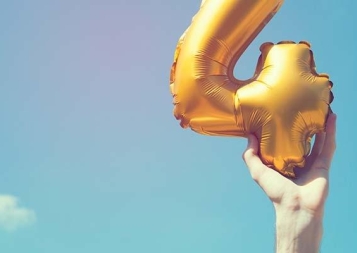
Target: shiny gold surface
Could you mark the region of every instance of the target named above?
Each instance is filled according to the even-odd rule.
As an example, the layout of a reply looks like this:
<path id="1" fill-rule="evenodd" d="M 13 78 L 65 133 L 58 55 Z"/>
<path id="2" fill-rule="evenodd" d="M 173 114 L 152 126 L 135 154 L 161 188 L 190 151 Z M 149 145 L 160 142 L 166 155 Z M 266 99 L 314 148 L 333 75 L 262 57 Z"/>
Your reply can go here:
<path id="1" fill-rule="evenodd" d="M 243 81 L 236 79 L 233 75 L 234 65 L 252 41 L 277 11 L 284 0 L 206 0 L 192 20 L 191 24 L 180 38 L 176 48 L 170 78 L 170 87 L 174 100 L 174 114 L 184 128 L 189 127 L 200 134 L 222 136 L 236 136 L 245 137 L 249 134 L 255 134 L 260 143 L 260 155 L 264 163 L 272 167 L 286 176 L 295 177 L 293 167 L 303 167 L 306 155 L 310 152 L 310 141 L 313 134 L 323 131 L 332 99 L 332 84 L 326 74 L 317 74 L 312 52 L 307 42 L 296 43 L 288 41 L 276 44 L 266 43 L 261 46 L 261 52 L 254 75 L 251 79 Z"/>

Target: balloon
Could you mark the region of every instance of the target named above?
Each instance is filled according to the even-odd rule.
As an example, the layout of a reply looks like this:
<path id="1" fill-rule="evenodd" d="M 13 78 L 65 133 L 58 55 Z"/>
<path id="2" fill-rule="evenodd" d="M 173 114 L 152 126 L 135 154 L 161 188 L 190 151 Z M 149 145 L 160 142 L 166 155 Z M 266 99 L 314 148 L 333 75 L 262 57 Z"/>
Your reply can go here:
<path id="1" fill-rule="evenodd" d="M 276 44 L 264 43 L 260 48 L 261 53 L 253 77 L 248 80 L 239 80 L 234 77 L 233 70 L 237 61 L 252 41 L 280 8 L 284 0 L 206 0 L 177 44 L 170 76 L 170 89 L 173 96 L 174 114 L 183 128 L 189 127 L 195 132 L 206 135 L 246 137 L 252 133 L 259 139 L 259 154 L 263 162 L 287 177 L 295 177 L 294 168 L 302 168 L 309 153 L 312 135 L 324 131 L 327 116 L 331 111 L 330 107 L 333 97 L 331 90 L 332 84 L 327 74 L 317 74 L 313 55 L 308 42 L 299 42 L 283 41 Z"/>

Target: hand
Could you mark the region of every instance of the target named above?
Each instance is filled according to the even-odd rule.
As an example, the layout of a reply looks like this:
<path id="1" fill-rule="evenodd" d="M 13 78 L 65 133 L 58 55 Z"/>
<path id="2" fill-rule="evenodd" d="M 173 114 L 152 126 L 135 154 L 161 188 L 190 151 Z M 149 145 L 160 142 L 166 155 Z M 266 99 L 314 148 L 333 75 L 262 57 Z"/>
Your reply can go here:
<path id="1" fill-rule="evenodd" d="M 260 186 L 271 200 L 275 206 L 283 205 L 297 208 L 297 207 L 309 210 L 317 215 L 321 213 L 328 192 L 329 174 L 329 170 L 336 146 L 335 140 L 336 124 L 336 114 L 331 114 L 327 121 L 326 132 L 317 134 L 313 148 L 310 155 L 306 158 L 306 166 L 303 168 L 297 168 L 295 171 L 298 179 L 288 179 L 276 171 L 264 165 L 261 161 L 258 155 L 258 141 L 252 134 L 248 138 L 248 147 L 242 156 L 249 169 L 252 177 Z"/>
<path id="2" fill-rule="evenodd" d="M 264 165 L 258 155 L 258 142 L 254 135 L 248 136 L 248 146 L 246 150 L 243 154 L 243 158 L 250 172 L 252 177 L 265 192 L 272 202 L 276 210 L 277 222 L 277 252 L 317 252 L 322 235 L 322 221 L 324 209 L 324 205 L 328 194 L 329 180 L 329 171 L 331 163 L 336 147 L 335 137 L 336 129 L 336 114 L 330 114 L 326 126 L 326 131 L 316 135 L 315 142 L 311 152 L 306 160 L 306 164 L 304 168 L 296 168 L 297 179 L 288 179 L 276 171 Z"/>

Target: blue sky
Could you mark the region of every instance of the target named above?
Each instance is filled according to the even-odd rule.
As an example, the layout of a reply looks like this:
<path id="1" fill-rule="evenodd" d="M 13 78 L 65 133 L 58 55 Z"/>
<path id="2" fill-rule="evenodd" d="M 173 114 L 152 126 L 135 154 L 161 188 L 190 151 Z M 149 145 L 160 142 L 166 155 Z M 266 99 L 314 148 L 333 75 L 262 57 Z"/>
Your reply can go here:
<path id="1" fill-rule="evenodd" d="M 0 251 L 6 253 L 118 252 L 129 253 L 153 252 L 157 253 L 269 252 L 274 252 L 274 214 L 271 204 L 260 189 L 252 180 L 241 158 L 247 139 L 203 136 L 181 128 L 173 116 L 169 85 L 169 73 L 176 43 L 200 5 L 200 1 L 128 0 L 79 0 L 73 1 L 17 0 L 0 2 L 0 141 Z M 357 252 L 355 241 L 357 221 L 356 182 L 357 175 L 355 161 L 357 140 L 354 123 L 357 90 L 354 79 L 357 54 L 354 39 L 356 32 L 356 2 L 351 0 L 286 1 L 280 11 L 252 43 L 237 65 L 235 72 L 238 78 L 248 78 L 253 74 L 261 43 L 268 41 L 277 42 L 281 40 L 308 40 L 312 45 L 318 72 L 327 72 L 334 83 L 333 90 L 335 97 L 332 107 L 338 116 L 337 149 L 332 166 L 330 193 L 326 208 L 322 253 Z"/>

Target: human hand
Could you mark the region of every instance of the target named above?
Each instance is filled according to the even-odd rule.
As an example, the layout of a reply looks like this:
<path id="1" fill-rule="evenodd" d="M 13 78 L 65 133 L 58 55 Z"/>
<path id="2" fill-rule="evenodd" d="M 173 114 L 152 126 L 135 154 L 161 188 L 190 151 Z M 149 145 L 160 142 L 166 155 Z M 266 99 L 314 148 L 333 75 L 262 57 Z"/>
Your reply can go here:
<path id="1" fill-rule="evenodd" d="M 264 165 L 258 155 L 258 141 L 252 134 L 248 138 L 248 146 L 243 154 L 243 158 L 249 170 L 252 177 L 265 192 L 272 202 L 275 208 L 277 221 L 277 252 L 317 252 L 322 235 L 322 221 L 324 210 L 324 205 L 328 194 L 329 182 L 329 171 L 331 163 L 336 147 L 335 135 L 336 131 L 336 114 L 330 114 L 326 124 L 326 131 L 322 133 L 317 134 L 315 140 L 312 150 L 306 161 L 305 167 L 296 169 L 296 179 L 290 179 L 285 177 L 276 171 Z"/>
<path id="2" fill-rule="evenodd" d="M 336 146 L 335 140 L 336 124 L 336 114 L 331 114 L 327 120 L 326 131 L 316 135 L 315 142 L 311 152 L 307 158 L 305 167 L 294 170 L 298 178 L 294 179 L 286 178 L 276 171 L 264 165 L 258 155 L 258 141 L 252 134 L 248 138 L 248 146 L 246 150 L 243 154 L 243 158 L 250 172 L 252 177 L 266 193 L 276 207 L 280 205 L 298 205 L 299 207 L 308 209 L 317 214 L 320 212 L 328 193 L 329 170 Z"/>

